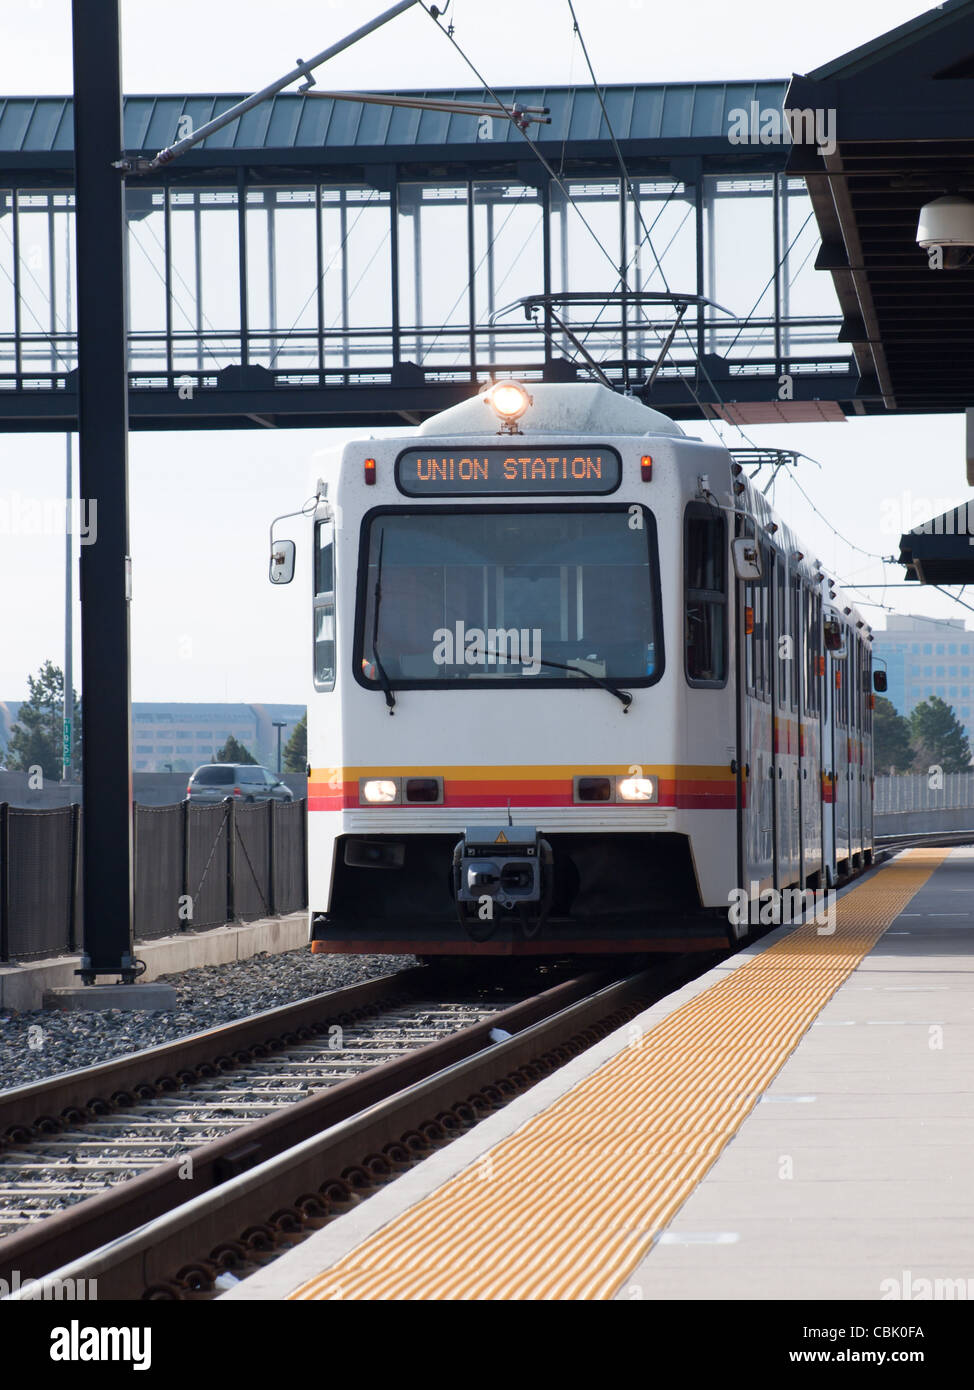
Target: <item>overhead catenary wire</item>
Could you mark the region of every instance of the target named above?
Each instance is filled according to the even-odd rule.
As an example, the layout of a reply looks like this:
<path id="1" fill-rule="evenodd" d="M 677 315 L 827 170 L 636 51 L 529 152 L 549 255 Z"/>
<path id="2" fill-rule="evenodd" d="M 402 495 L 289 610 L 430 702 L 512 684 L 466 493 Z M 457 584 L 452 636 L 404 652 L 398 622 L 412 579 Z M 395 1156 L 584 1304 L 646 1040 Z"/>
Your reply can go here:
<path id="1" fill-rule="evenodd" d="M 673 294 L 653 244 L 623 155 L 614 131 L 575 12 L 573 0 L 567 0 L 568 7 L 579 42 L 621 172 L 623 181 L 643 230 L 646 243 L 653 257 L 659 275 L 668 294 Z M 686 338 L 698 370 L 702 373 L 718 402 L 722 404 L 722 398 L 705 365 L 698 353 L 688 328 L 681 322 L 678 326 Z M 686 384 L 703 417 L 707 419 L 722 445 L 723 437 L 708 414 L 691 382 L 686 380 Z M 739 424 L 732 422 L 742 436 L 752 443 Z"/>
<path id="2" fill-rule="evenodd" d="M 613 269 L 614 273 L 625 291 L 630 292 L 625 272 L 626 267 L 620 267 L 580 209 L 572 196 L 569 188 L 525 130 L 521 130 L 520 134 L 551 178 L 560 189 Z M 451 28 L 445 28 L 438 23 L 439 15 L 436 6 L 430 6 L 420 0 L 422 6 L 437 24 L 437 28 L 445 35 L 488 94 L 501 106 L 500 98 L 473 61 L 455 38 Z M 724 441 L 698 396 L 691 381 L 685 379 L 685 384 L 701 412 L 701 416 L 709 422 L 722 446 Z M 719 395 L 703 364 L 698 361 L 692 340 L 687 332 L 688 341 L 695 358 L 719 400 Z M 668 293 L 671 292 L 650 239 L 646 240 L 653 255 Z M 632 197 L 632 186 L 623 160 L 622 165 L 627 187 Z M 610 123 L 606 116 L 606 121 L 614 146 L 618 148 Z M 641 225 L 648 238 L 648 230 L 645 225 L 645 221 L 639 211 Z M 580 31 L 578 31 L 582 50 L 587 55 Z M 599 99 L 604 113 L 604 105 L 599 92 Z M 740 426 L 734 425 L 742 432 Z"/>

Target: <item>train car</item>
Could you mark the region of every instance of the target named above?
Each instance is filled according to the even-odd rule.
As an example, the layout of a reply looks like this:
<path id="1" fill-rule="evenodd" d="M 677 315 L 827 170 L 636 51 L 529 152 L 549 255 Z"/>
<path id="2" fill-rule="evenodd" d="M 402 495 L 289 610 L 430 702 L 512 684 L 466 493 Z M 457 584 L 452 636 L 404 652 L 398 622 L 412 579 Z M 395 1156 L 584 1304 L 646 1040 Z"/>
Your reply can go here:
<path id="1" fill-rule="evenodd" d="M 728 913 L 742 892 L 751 906 L 773 889 L 822 886 L 867 861 L 872 849 L 868 630 L 856 614 L 825 599 L 826 576 L 723 447 L 694 439 L 661 413 L 599 385 L 504 382 L 430 419 L 408 437 L 351 443 L 319 490 L 314 516 L 308 815 L 310 931 L 313 951 L 555 957 L 707 948 L 746 937 L 756 913 Z M 280 583 L 293 574 L 294 542 L 272 544 L 271 578 Z"/>

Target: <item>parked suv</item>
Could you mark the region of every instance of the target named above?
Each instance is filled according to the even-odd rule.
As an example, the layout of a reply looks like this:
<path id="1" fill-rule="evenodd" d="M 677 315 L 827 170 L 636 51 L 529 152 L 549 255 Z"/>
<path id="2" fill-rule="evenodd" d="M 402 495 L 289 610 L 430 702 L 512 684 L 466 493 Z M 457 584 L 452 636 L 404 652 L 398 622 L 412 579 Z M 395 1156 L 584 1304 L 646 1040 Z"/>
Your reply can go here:
<path id="1" fill-rule="evenodd" d="M 188 784 L 186 796 L 189 801 L 200 803 L 218 803 L 229 797 L 249 802 L 276 800 L 289 802 L 293 800 L 293 794 L 286 784 L 262 766 L 226 763 L 201 766 L 193 773 Z"/>

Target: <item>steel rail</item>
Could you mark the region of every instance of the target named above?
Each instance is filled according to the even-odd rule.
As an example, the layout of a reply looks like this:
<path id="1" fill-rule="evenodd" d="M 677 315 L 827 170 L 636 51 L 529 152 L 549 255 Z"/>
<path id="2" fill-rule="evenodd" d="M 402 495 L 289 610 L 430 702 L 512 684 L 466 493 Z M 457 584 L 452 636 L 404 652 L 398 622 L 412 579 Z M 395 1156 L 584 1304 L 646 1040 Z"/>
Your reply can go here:
<path id="1" fill-rule="evenodd" d="M 107 1062 L 41 1080 L 0 1094 L 0 1153 L 5 1139 L 20 1143 L 31 1137 L 30 1131 L 51 1134 L 64 1126 L 64 1111 L 74 1111 L 71 1120 L 120 1108 L 114 1098 L 141 1086 L 172 1092 L 191 1079 L 185 1074 L 213 1065 L 221 1070 L 241 1052 L 282 1044 L 284 1038 L 337 1021 L 337 1015 L 372 1009 L 380 1002 L 390 1004 L 417 992 L 429 977 L 424 967 L 418 966 L 348 987 L 326 992 L 298 1002 L 253 1015 Z"/>
<path id="2" fill-rule="evenodd" d="M 454 1137 L 483 1113 L 504 1103 L 646 1007 L 649 1001 L 691 976 L 700 966 L 681 957 L 666 971 L 643 972 L 596 987 L 592 976 L 575 979 L 508 1011 L 507 1030 L 520 1010 L 523 1031 L 503 1041 L 484 1045 L 465 1056 L 448 1056 L 458 1049 L 436 1043 L 403 1086 L 365 1108 L 361 1106 L 259 1164 L 85 1255 L 58 1267 L 32 1289 L 12 1298 L 42 1297 L 44 1288 L 63 1286 L 68 1279 L 96 1279 L 98 1299 L 185 1298 L 210 1289 L 221 1272 L 266 1263 L 278 1245 L 283 1250 L 356 1202 L 372 1183 L 379 1185 L 444 1141 Z M 487 1027 L 505 1027 L 500 1014 Z"/>
<path id="3" fill-rule="evenodd" d="M 496 1029 L 515 1034 L 586 996 L 605 982 L 606 976 L 587 974 L 561 983 L 516 1004 L 501 1009 L 483 1021 L 291 1104 L 218 1138 L 29 1225 L 0 1240 L 0 1274 L 10 1288 L 13 1270 L 22 1278 L 38 1278 L 104 1244 L 117 1239 L 273 1157 L 413 1085 L 444 1068 L 493 1048 L 491 1033 Z"/>

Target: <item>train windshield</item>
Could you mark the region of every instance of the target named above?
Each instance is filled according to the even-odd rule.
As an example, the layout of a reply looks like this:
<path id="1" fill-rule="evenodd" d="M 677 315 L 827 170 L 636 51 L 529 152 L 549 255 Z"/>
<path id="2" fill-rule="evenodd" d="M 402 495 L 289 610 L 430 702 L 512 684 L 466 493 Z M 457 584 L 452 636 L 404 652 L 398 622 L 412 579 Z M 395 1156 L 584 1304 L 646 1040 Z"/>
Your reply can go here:
<path id="1" fill-rule="evenodd" d="M 363 543 L 368 557 L 355 658 L 361 680 L 401 685 L 520 680 L 564 683 L 584 679 L 582 674 L 646 685 L 661 674 L 655 529 L 650 512 L 620 505 L 566 510 L 469 509 L 400 511 L 373 516 Z"/>

